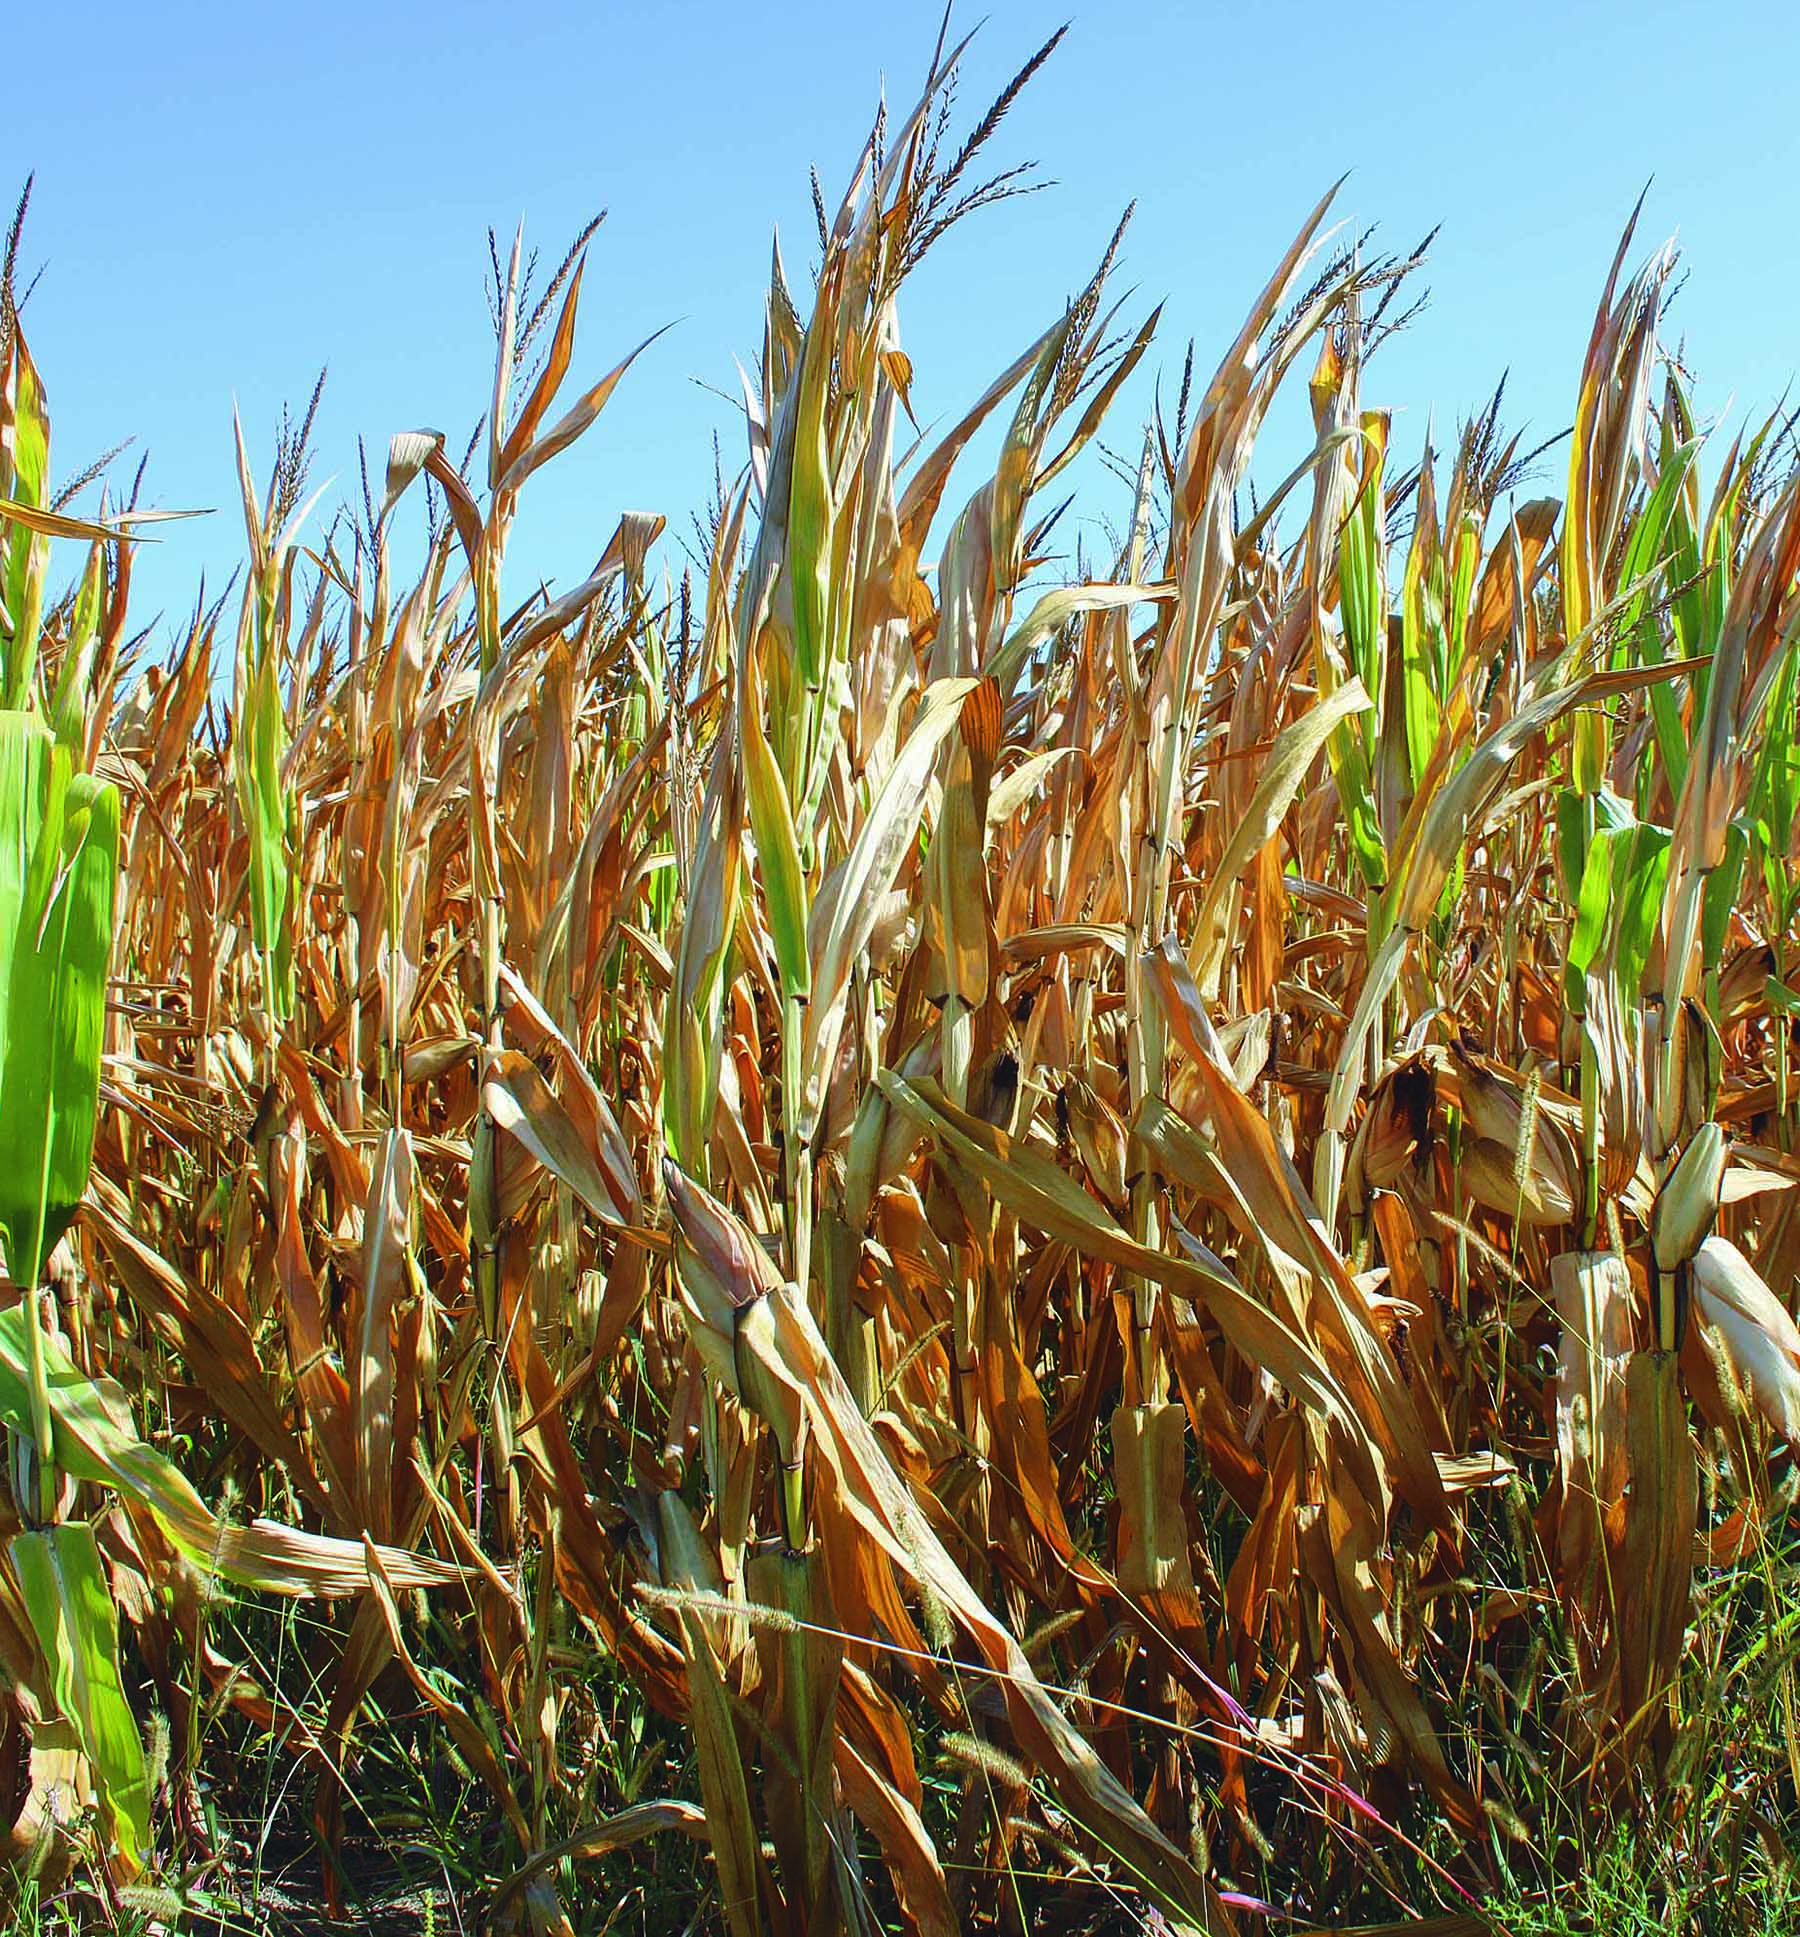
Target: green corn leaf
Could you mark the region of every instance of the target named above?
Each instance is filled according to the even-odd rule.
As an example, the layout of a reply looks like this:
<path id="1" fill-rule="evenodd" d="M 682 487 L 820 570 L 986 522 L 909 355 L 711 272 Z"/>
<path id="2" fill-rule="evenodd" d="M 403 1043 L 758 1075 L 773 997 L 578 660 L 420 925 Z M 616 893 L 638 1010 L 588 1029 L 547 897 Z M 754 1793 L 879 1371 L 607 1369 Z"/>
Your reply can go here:
<path id="1" fill-rule="evenodd" d="M 1365 449 L 1364 473 L 1356 500 L 1342 529 L 1339 571 L 1341 613 L 1352 669 L 1377 707 L 1385 687 L 1384 672 L 1388 632 L 1385 591 L 1382 480 L 1387 428 L 1384 414 L 1365 411 L 1362 421 Z M 1372 743 L 1372 728 L 1380 725 L 1378 720 L 1356 725 L 1366 743 Z"/>
<path id="2" fill-rule="evenodd" d="M 78 1522 L 14 1536 L 8 1547 L 31 1626 L 51 1671 L 57 1703 L 94 1770 L 99 1793 L 125 1863 L 134 1871 L 142 1866 L 149 1831 L 149 1787 L 143 1746 L 123 1691 L 118 1662 L 116 1610 L 102 1570 L 92 1527 Z"/>
<path id="3" fill-rule="evenodd" d="M 1326 743 L 1333 776 L 1345 814 L 1353 850 L 1366 882 L 1372 888 L 1384 887 L 1388 878 L 1388 855 L 1379 824 L 1369 757 L 1369 738 L 1363 717 L 1352 716 L 1337 722 Z M 1345 685 L 1348 674 L 1328 640 L 1321 636 L 1318 657 L 1321 698 L 1328 701 Z"/>
<path id="4" fill-rule="evenodd" d="M 766 912 L 786 995 L 805 996 L 812 985 L 807 935 L 808 894 L 787 787 L 763 727 L 756 695 L 740 718 L 740 735 L 747 806 L 757 848 Z"/>
<path id="5" fill-rule="evenodd" d="M 1418 504 L 1412 541 L 1407 550 L 1401 593 L 1402 697 L 1411 788 L 1416 789 L 1438 740 L 1441 723 L 1442 668 L 1445 654 L 1443 634 L 1443 571 L 1433 475 L 1434 459 L 1428 435 L 1419 475 Z"/>
<path id="6" fill-rule="evenodd" d="M 1634 653 L 1639 663 L 1660 664 L 1666 656 L 1661 630 L 1652 612 L 1652 576 L 1662 569 L 1654 588 L 1658 596 L 1681 587 L 1670 612 L 1679 651 L 1684 655 L 1705 650 L 1700 640 L 1701 608 L 1690 582 L 1699 569 L 1698 553 L 1687 509 L 1688 488 L 1702 440 L 1695 438 L 1665 451 L 1658 480 L 1634 523 L 1620 574 L 1620 583 L 1647 582 L 1622 613 L 1614 664 L 1626 664 Z M 1651 687 L 1648 698 L 1658 754 L 1672 794 L 1678 794 L 1685 778 L 1687 745 L 1678 696 L 1667 681 Z M 1645 762 L 1639 774 L 1639 804 L 1647 806 L 1656 777 L 1654 764 Z"/>
<path id="7" fill-rule="evenodd" d="M 1800 641 L 1790 639 L 1782 649 L 1782 660 L 1771 691 L 1749 797 L 1749 811 L 1764 859 L 1764 869 L 1778 917 L 1784 917 L 1792 893 L 1787 864 L 1797 800 L 1800 796 L 1800 746 L 1796 737 L 1796 688 L 1800 662 Z"/>
<path id="8" fill-rule="evenodd" d="M 1566 789 L 1558 793 L 1555 809 L 1556 852 L 1565 896 L 1573 903 L 1578 903 L 1585 874 L 1588 841 L 1581 794 L 1571 789 Z"/>
<path id="9" fill-rule="evenodd" d="M 55 736 L 79 760 L 86 742 L 89 687 L 93 674 L 97 637 L 105 601 L 105 558 L 102 546 L 97 543 L 92 547 L 77 595 L 50 710 Z"/>
<path id="10" fill-rule="evenodd" d="M 1660 565 L 1672 567 L 1681 548 L 1681 529 L 1674 522 L 1688 474 L 1698 453 L 1702 439 L 1693 439 L 1677 448 L 1666 463 L 1633 525 L 1618 578 L 1622 586 L 1650 579 Z M 1614 664 L 1627 663 L 1626 655 L 1633 644 L 1653 645 L 1656 661 L 1661 659 L 1660 639 L 1639 639 L 1640 628 L 1651 604 L 1652 587 L 1646 583 L 1621 614 Z M 1663 583 L 1655 588 L 1659 596 L 1670 584 L 1671 574 L 1665 570 Z"/>
<path id="11" fill-rule="evenodd" d="M 1764 984 L 1763 997 L 1773 1007 L 1790 1016 L 1800 1016 L 1800 993 L 1773 977 L 1767 977 Z"/>
<path id="12" fill-rule="evenodd" d="M 1576 1014 L 1586 1013 L 1585 979 L 1602 950 L 1610 924 L 1616 875 L 1615 856 L 1622 845 L 1629 855 L 1629 836 L 1611 833 L 1599 834 L 1588 848 L 1565 965 L 1565 997 Z"/>
<path id="13" fill-rule="evenodd" d="M 1637 821 L 1626 802 L 1606 788 L 1589 798 L 1566 790 L 1557 802 L 1559 857 L 1567 880 L 1580 860 L 1572 928 L 1565 961 L 1565 996 L 1577 1014 L 1587 1008 L 1585 980 L 1611 963 L 1623 990 L 1633 999 L 1660 908 L 1661 884 L 1666 875 L 1668 830 Z M 1591 840 L 1586 833 L 1585 814 L 1591 804 L 1595 824 Z"/>
<path id="14" fill-rule="evenodd" d="M 1467 643 L 1468 626 L 1481 559 L 1481 526 L 1473 514 L 1463 514 L 1455 538 L 1451 579 L 1443 639 L 1445 657 L 1440 677 L 1440 691 L 1447 695 L 1461 671 Z"/>
<path id="15" fill-rule="evenodd" d="M 0 548 L 0 638 L 5 648 L 0 670 L 0 707 L 22 710 L 30 701 L 35 675 L 49 541 L 35 520 L 24 516 L 6 518 L 7 534 Z M 48 467 L 49 423 L 43 387 L 17 324 L 11 330 L 5 369 L 0 374 L 0 490 L 26 514 L 46 510 Z"/>
<path id="16" fill-rule="evenodd" d="M 249 849 L 248 885 L 252 938 L 270 976 L 269 994 L 278 1015 L 285 1016 L 291 1003 L 288 983 L 291 835 L 297 805 L 286 794 L 283 772 L 288 743 L 288 726 L 280 688 L 278 656 L 273 644 L 274 604 L 272 596 L 263 599 L 255 625 L 246 624 L 240 651 L 237 729 L 232 748 L 234 776 Z M 264 573 L 265 587 L 279 580 L 278 566 Z"/>
<path id="17" fill-rule="evenodd" d="M 1661 913 L 1670 857 L 1670 831 L 1655 825 L 1639 825 L 1633 838 L 1627 882 L 1619 900 L 1617 928 L 1613 946 L 1614 973 L 1619 987 L 1634 1001 L 1638 998 Z"/>
<path id="18" fill-rule="evenodd" d="M 1683 466 L 1682 486 L 1670 508 L 1664 552 L 1669 562 L 1668 590 L 1671 595 L 1670 615 L 1680 657 L 1696 656 L 1706 649 L 1702 643 L 1703 608 L 1698 580 L 1701 563 L 1696 517 L 1700 500 L 1697 464 L 1690 458 Z M 1693 436 L 1694 418 L 1691 402 L 1671 366 L 1663 411 L 1657 467 L 1658 476 L 1681 461 L 1684 444 L 1703 442 Z"/>
<path id="19" fill-rule="evenodd" d="M 1440 734 L 1442 711 L 1436 689 L 1436 669 L 1443 645 L 1441 610 L 1423 582 L 1423 563 L 1416 569 L 1410 560 L 1402 616 L 1402 687 L 1410 782 L 1417 789 Z"/>
<path id="20" fill-rule="evenodd" d="M 1369 886 L 1378 889 L 1387 883 L 1388 863 L 1368 778 L 1367 767 L 1359 751 L 1345 761 L 1338 777 L 1341 787 L 1346 777 L 1350 778 L 1353 790 L 1346 798 L 1350 837 L 1358 863 Z M 1347 726 L 1339 730 L 1348 738 L 1355 728 Z"/>
<path id="21" fill-rule="evenodd" d="M 1709 509 L 1697 563 L 1701 573 L 1698 583 L 1699 637 L 1683 644 L 1701 655 L 1714 653 L 1721 642 L 1732 591 L 1743 491 L 1752 466 L 1748 453 L 1745 462 L 1729 472 Z M 1704 716 L 1711 675 L 1710 666 L 1702 666 L 1693 673 L 1690 718 L 1698 723 Z"/>
<path id="22" fill-rule="evenodd" d="M 1679 798 L 1686 777 L 1687 749 L 1679 699 L 1670 682 L 1662 682 L 1650 689 L 1649 703 L 1657 750 L 1672 799 Z M 1655 777 L 1654 767 L 1647 761 L 1641 770 L 1640 785 L 1645 791 L 1645 802 Z"/>
<path id="23" fill-rule="evenodd" d="M 823 683 L 831 573 L 832 507 L 826 417 L 837 325 L 837 283 L 835 278 L 821 285 L 813 320 L 808 330 L 794 408 L 786 561 L 792 605 L 794 652 L 799 686 L 814 704 Z"/>
<path id="24" fill-rule="evenodd" d="M 264 652 L 256 673 L 250 718 L 250 775 L 254 811 L 251 821 L 252 902 L 255 937 L 258 946 L 272 952 L 277 945 L 286 898 L 285 834 L 286 816 L 281 777 L 286 732 L 274 654 Z"/>
<path id="25" fill-rule="evenodd" d="M 1737 904 L 1749 847 L 1749 837 L 1743 820 L 1735 818 L 1727 828 L 1723 860 L 1707 874 L 1703 893 L 1701 929 L 1703 967 L 1709 974 L 1719 968 L 1731 915 Z"/>
<path id="26" fill-rule="evenodd" d="M 722 738 L 715 751 L 687 882 L 685 912 L 665 1013 L 663 1119 L 669 1147 L 685 1164 L 704 1175 L 705 1145 L 717 1100 L 720 1063 L 719 1024 L 726 965 L 738 919 L 742 871 L 743 775 L 729 738 Z"/>
<path id="27" fill-rule="evenodd" d="M 69 753 L 35 717 L 0 712 L 0 1224 L 12 1276 L 21 1283 L 36 1284 L 47 1256 L 72 1220 L 86 1186 L 92 1151 L 118 861 L 119 799 L 113 786 L 73 772 Z"/>

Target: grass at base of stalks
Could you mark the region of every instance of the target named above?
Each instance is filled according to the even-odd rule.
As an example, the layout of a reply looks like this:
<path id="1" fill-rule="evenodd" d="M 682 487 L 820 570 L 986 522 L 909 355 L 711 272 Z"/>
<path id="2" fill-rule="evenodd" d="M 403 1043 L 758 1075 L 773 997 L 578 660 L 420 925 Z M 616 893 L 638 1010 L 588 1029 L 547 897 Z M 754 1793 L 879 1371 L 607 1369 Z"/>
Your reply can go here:
<path id="1" fill-rule="evenodd" d="M 322 1844 L 313 1817 L 315 1774 L 284 1755 L 272 1738 L 221 1703 L 196 1766 L 237 1775 L 206 1786 L 201 1799 L 208 1842 L 228 1858 L 211 1891 L 224 1920 L 183 1923 L 199 1937 L 228 1937 L 232 1928 L 268 1929 L 272 1937 L 310 1937 L 322 1862 L 334 1866 L 351 1913 L 391 1937 L 475 1931 L 493 1894 L 519 1866 L 521 1854 L 488 1789 L 473 1776 L 453 1738 L 395 1672 L 377 1680 L 343 1771 L 343 1839 L 335 1849 Z M 549 1648 L 564 1670 L 565 1788 L 548 1820 L 546 1842 L 574 1835 L 586 1824 L 651 1798 L 699 1795 L 692 1748 L 682 1732 L 658 1714 L 564 1608 Z M 712 1894 L 712 1866 L 694 1843 L 666 1837 L 594 1861 L 566 1861 L 554 1878 L 576 1937 L 685 1930 L 705 1916 Z M 250 1599 L 219 1612 L 222 1644 L 285 1693 L 308 1728 L 324 1732 L 330 1692 L 307 1667 L 308 1654 L 343 1644 L 349 1609 L 334 1624 L 291 1605 Z M 426 1600 L 409 1603 L 408 1639 L 431 1680 L 469 1709 L 500 1753 L 517 1747 L 483 1696 L 477 1638 Z M 538 1556 L 528 1554 L 524 1577 L 529 1585 Z"/>
<path id="2" fill-rule="evenodd" d="M 1591 1868 L 1546 1887 L 1522 1887 L 1510 1877 L 1489 1902 L 1494 1927 L 1512 1937 L 1660 1937 L 1666 1932 L 1692 1933 L 1692 1937 L 1787 1937 L 1800 1928 L 1800 1881 L 1792 1866 L 1762 1855 L 1728 1881 L 1708 1874 L 1705 1864 L 1688 1864 L 1684 1853 L 1628 1827 L 1621 1827 L 1597 1854 Z"/>
<path id="3" fill-rule="evenodd" d="M 1496 1728 L 1490 1701 L 1487 1729 L 1469 1725 L 1468 1752 L 1506 1758 L 1520 1812 L 1533 1826 L 1530 1836 L 1494 1838 L 1499 1886 L 1487 1903 L 1495 1928 L 1514 1937 L 1649 1937 L 1678 1931 L 1700 1937 L 1784 1937 L 1800 1929 L 1800 1690 L 1800 1514 L 1794 1507 L 1795 1475 L 1790 1471 L 1756 1545 L 1738 1561 L 1699 1573 L 1671 1741 L 1655 1782 L 1640 1778 L 1631 1802 L 1616 1816 L 1597 1811 L 1582 1773 L 1551 1769 L 1547 1743 L 1532 1740 L 1529 1714 Z M 1715 1518 L 1730 1504 L 1730 1458 L 1714 1440 Z M 1545 1619 L 1525 1659 L 1543 1661 L 1567 1642 L 1554 1623 Z"/>

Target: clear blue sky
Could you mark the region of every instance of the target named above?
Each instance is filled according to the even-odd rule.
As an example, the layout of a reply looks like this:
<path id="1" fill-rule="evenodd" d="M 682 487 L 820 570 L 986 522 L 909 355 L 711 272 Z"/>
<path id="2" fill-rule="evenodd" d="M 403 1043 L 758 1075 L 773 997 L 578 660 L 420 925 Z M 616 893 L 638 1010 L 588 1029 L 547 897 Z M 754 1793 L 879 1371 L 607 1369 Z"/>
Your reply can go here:
<path id="1" fill-rule="evenodd" d="M 588 440 L 527 488 L 510 591 L 538 572 L 568 585 L 584 573 L 624 507 L 662 509 L 678 525 L 708 494 L 714 429 L 735 471 L 742 429 L 716 395 L 756 353 L 771 233 L 779 223 L 797 279 L 812 261 L 807 168 L 817 163 L 830 199 L 840 190 L 884 81 L 897 111 L 914 99 L 936 31 L 936 7 L 541 4 L 96 3 L 23 9 L 9 26 L 1 192 L 38 171 L 25 263 L 46 268 L 26 323 L 53 405 L 53 465 L 62 476 L 127 434 L 150 456 L 150 502 L 220 507 L 213 518 L 173 529 L 141 566 L 137 617 L 185 609 L 202 568 L 218 581 L 242 553 L 229 430 L 235 396 L 261 473 L 283 398 L 303 403 L 319 364 L 330 365 L 314 478 L 352 491 L 359 433 L 377 462 L 391 431 L 431 424 L 460 444 L 486 400 L 492 344 L 482 289 L 486 228 L 526 227 L 551 262 L 586 213 L 610 210 L 590 259 L 575 375 L 598 375 L 628 346 L 670 320 Z M 1763 3 L 1690 7 L 1639 0 L 1520 0 L 1508 6 L 1089 5 L 991 149 L 997 161 L 1037 157 L 1056 186 L 980 217 L 941 246 L 902 302 L 920 418 L 946 420 L 1054 316 L 1087 272 L 1125 202 L 1139 202 L 1120 281 L 1168 304 L 1157 363 L 1174 372 L 1191 333 L 1209 370 L 1304 210 L 1345 169 L 1341 213 L 1400 250 L 1442 222 L 1429 273 L 1433 306 L 1371 372 L 1371 400 L 1396 405 L 1399 449 L 1414 451 L 1432 412 L 1446 432 L 1511 368 L 1509 417 L 1543 436 L 1565 425 L 1599 285 L 1630 204 L 1653 175 L 1637 252 L 1678 233 L 1689 278 L 1674 311 L 1706 413 L 1762 414 L 1800 366 L 1800 173 L 1789 8 Z M 1063 17 L 1068 0 L 995 0 L 967 61 L 961 103 L 970 117 Z M 1259 470 L 1284 471 L 1306 445 L 1298 412 L 1277 425 Z M 1148 384 L 1123 398 L 1111 437 L 1134 448 Z"/>

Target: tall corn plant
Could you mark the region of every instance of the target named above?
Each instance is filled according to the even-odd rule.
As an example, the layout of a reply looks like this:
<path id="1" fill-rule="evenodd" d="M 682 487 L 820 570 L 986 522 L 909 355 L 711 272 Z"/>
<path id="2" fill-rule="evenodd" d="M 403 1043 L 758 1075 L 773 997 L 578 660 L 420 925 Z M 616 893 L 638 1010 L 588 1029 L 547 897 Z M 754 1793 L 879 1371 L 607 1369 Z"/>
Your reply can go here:
<path id="1" fill-rule="evenodd" d="M 93 1383 L 47 1318 L 40 1287 L 88 1192 L 96 1136 L 121 857 L 121 799 L 117 785 L 93 771 L 123 623 L 128 518 L 100 524 L 64 513 L 48 488 L 49 421 L 43 391 L 16 318 L 7 304 L 4 381 L 0 386 L 0 604 L 6 704 L 0 708 L 0 1244 L 22 1301 L 0 1319 L 0 1411 L 14 1447 L 14 1496 L 28 1525 L 9 1541 L 0 1597 L 37 1656 L 11 1662 L 48 1741 L 58 1717 L 103 1806 L 121 1876 L 132 1876 L 148 1857 L 150 1791 L 144 1749 L 120 1679 L 117 1606 L 96 1539 L 97 1520 L 74 1513 L 84 1488 L 106 1488 L 174 1554 L 247 1586 L 293 1595 L 354 1592 L 369 1580 L 366 1546 L 259 1523 L 253 1530 L 222 1525 L 177 1468 L 128 1429 L 117 1394 Z M 45 585 L 51 539 L 79 539 L 91 546 L 87 566 L 46 627 Z M 53 1829 L 61 1818 L 52 1793 L 68 1758 L 47 1748 L 26 1811 Z M 388 1550 L 386 1564 L 410 1586 L 456 1579 L 456 1571 Z M 258 929 L 267 990 L 275 938 Z"/>
<path id="2" fill-rule="evenodd" d="M 916 846 L 932 780 L 944 791 L 928 847 L 935 959 L 948 986 L 941 1054 L 947 1085 L 967 1096 L 975 1012 L 987 1009 L 991 917 L 982 883 L 986 796 L 1001 729 L 1000 666 L 1014 679 L 1032 639 L 1007 642 L 1012 596 L 1030 557 L 1029 495 L 1077 451 L 1149 338 L 1146 331 L 1112 367 L 1060 459 L 1047 459 L 1044 441 L 1096 362 L 1105 333 L 1096 282 L 1075 309 L 1001 378 L 899 491 L 893 445 L 911 381 L 894 310 L 900 282 L 947 223 L 990 197 L 962 179 L 980 139 L 941 161 L 939 104 L 961 49 L 940 57 L 917 108 L 891 132 L 877 129 L 834 222 L 820 210 L 821 263 L 811 319 L 802 323 L 776 259 L 751 453 L 761 524 L 729 606 L 733 666 L 686 883 L 687 913 L 669 996 L 664 1107 L 680 1283 L 697 1346 L 722 1386 L 768 1426 L 779 1459 L 782 1557 L 746 1558 L 734 1542 L 720 1556 L 726 1580 L 781 1621 L 827 1626 L 839 1557 L 823 1527 L 882 1499 L 893 1478 L 829 1360 L 828 1339 L 870 1393 L 873 1369 L 852 1300 L 856 1256 L 875 1190 L 886 1095 L 868 1082 L 876 1016 L 869 951 L 884 901 Z M 719 1166 L 714 1130 L 734 943 L 746 917 L 750 947 L 766 946 L 778 994 L 783 1165 L 778 1271 L 762 1260 L 756 1236 L 695 1182 Z M 853 1914 L 825 1747 L 848 1694 L 840 1661 L 799 1640 L 771 1645 L 777 1759 L 765 1771 L 765 1799 L 793 1915 Z M 991 410 L 1023 384 L 1000 466 L 946 539 L 929 666 L 905 650 L 907 627 L 928 604 L 917 557 L 955 457 Z M 1044 1739 L 1076 1814 L 1144 1851 L 1159 1896 L 1185 1911 L 1205 1892 L 1123 1795 L 1082 1775 L 1068 1736 L 1057 1726 Z M 748 1879 L 756 1870 L 744 1796 L 741 1749 L 730 1726 L 710 1723 L 700 1739 L 703 1784 L 721 1830 L 720 1866 Z M 864 1768 L 871 1819 L 917 1889 L 942 1897 L 942 1873 L 895 1840 L 897 1794 Z M 946 1555 L 918 1551 L 922 1527 L 892 1555 L 934 1595 L 948 1595 L 972 1621 L 976 1604 Z M 838 1486 L 809 1502 L 803 1484 L 806 1439 L 819 1433 L 840 1447 Z M 742 1523 L 725 1440 L 706 1438 L 722 1524 Z M 696 1703 L 727 1663 L 695 1652 Z M 814 1178 L 829 1158 L 835 1175 L 828 1201 L 818 1203 Z M 733 1898 L 733 1927 L 754 1928 L 754 1903 Z M 973 1629 L 981 1646 L 1011 1647 L 984 1618 Z M 982 125 L 991 127 L 1034 60 Z"/>
<path id="3" fill-rule="evenodd" d="M 282 677 L 290 674 L 296 699 L 304 680 L 293 654 L 298 533 L 315 500 L 302 501 L 311 431 L 323 377 L 297 430 L 284 423 L 266 493 L 256 493 L 241 426 L 234 421 L 238 473 L 250 559 L 241 611 L 235 668 L 233 770 L 247 850 L 246 886 L 253 944 L 260 968 L 264 1010 L 263 1077 L 266 1085 L 274 1082 L 279 1031 L 293 1007 L 293 928 L 297 913 L 296 859 L 303 805 L 290 791 L 287 764 L 291 710 Z"/>
<path id="4" fill-rule="evenodd" d="M 6 290 L 0 394 L 0 875 L 0 1232 L 8 1271 L 21 1289 L 24 1417 L 9 1407 L 15 1491 L 29 1524 L 7 1547 L 14 1581 L 50 1676 L 50 1694 L 96 1774 L 126 1869 L 142 1862 L 149 1799 L 142 1748 L 119 1679 L 115 1614 L 91 1526 L 80 1521 L 58 1524 L 58 1450 L 40 1286 L 50 1254 L 68 1229 L 86 1187 L 93 1149 L 118 862 L 120 804 L 116 788 L 83 771 L 87 695 L 65 691 L 52 725 L 43 708 L 38 659 L 50 534 L 79 535 L 53 512 L 49 483 L 49 421 L 43 389 Z M 101 532 L 91 530 L 97 561 L 84 582 L 83 632 L 95 630 Z"/>

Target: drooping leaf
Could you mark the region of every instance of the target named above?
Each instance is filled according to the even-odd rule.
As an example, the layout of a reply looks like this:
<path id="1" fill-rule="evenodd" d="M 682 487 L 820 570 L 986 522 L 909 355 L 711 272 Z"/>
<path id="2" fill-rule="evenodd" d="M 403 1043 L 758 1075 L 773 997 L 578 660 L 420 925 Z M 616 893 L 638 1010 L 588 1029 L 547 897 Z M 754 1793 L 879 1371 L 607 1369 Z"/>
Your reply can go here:
<path id="1" fill-rule="evenodd" d="M 148 1853 L 149 1785 L 142 1743 L 118 1671 L 117 1614 L 102 1568 L 92 1527 L 73 1521 L 52 1528 L 14 1534 L 8 1550 L 32 1628 L 51 1670 L 56 1700 L 94 1769 L 99 1791 L 128 1873 L 140 1869 Z"/>

